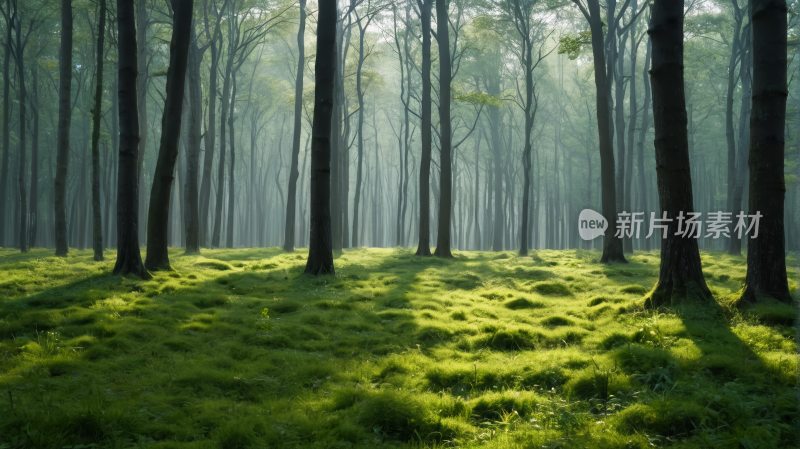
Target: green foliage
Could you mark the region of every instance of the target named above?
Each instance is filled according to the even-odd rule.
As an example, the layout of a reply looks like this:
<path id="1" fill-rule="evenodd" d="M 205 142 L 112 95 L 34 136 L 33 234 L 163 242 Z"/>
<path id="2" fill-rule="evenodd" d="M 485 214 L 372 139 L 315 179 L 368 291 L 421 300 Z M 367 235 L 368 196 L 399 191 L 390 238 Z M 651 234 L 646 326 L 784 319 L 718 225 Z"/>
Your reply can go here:
<path id="1" fill-rule="evenodd" d="M 570 60 L 575 60 L 591 46 L 591 31 L 581 31 L 576 34 L 574 33 L 568 33 L 559 37 L 558 48 L 558 54 L 566 54 Z"/>

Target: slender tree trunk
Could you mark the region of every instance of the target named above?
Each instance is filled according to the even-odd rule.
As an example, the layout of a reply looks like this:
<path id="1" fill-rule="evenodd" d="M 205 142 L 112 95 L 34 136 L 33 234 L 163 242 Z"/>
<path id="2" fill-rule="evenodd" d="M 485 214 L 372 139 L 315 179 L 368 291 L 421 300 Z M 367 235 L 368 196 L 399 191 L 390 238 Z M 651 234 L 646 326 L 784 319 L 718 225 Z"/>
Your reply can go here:
<path id="1" fill-rule="evenodd" d="M 178 156 L 180 136 L 181 135 L 186 75 L 193 14 L 193 0 L 171 0 L 173 9 L 173 28 L 170 46 L 170 57 L 166 83 L 166 98 L 162 116 L 161 139 L 148 211 L 147 254 L 144 266 L 150 271 L 171 270 L 168 253 L 168 236 L 170 207 L 176 160 Z"/>
<path id="2" fill-rule="evenodd" d="M 359 230 L 360 205 L 362 193 L 363 177 L 363 141 L 364 103 L 364 94 L 362 84 L 362 71 L 364 59 L 364 42 L 366 30 L 366 26 L 362 27 L 359 22 L 359 56 L 356 74 L 356 90 L 359 110 L 358 111 L 357 146 L 357 168 L 356 183 L 354 201 L 354 213 L 352 231 L 352 245 L 357 247 L 363 244 L 360 238 Z"/>
<path id="3" fill-rule="evenodd" d="M 300 22 L 297 35 L 298 55 L 298 62 L 295 87 L 294 131 L 293 136 L 291 162 L 289 176 L 289 184 L 287 190 L 287 206 L 285 220 L 285 235 L 283 249 L 289 252 L 294 251 L 295 241 L 295 225 L 297 186 L 300 143 L 302 128 L 301 120 L 302 116 L 303 72 L 305 63 L 304 48 L 304 39 L 306 12 L 305 13 L 306 0 L 300 0 Z"/>
<path id="4" fill-rule="evenodd" d="M 100 128 L 100 121 L 102 114 L 103 68 L 103 55 L 105 34 L 106 0 L 99 0 L 100 11 L 99 13 L 96 70 L 96 86 L 94 102 L 92 113 L 92 136 L 91 141 L 92 163 L 92 208 L 93 252 L 95 261 L 104 261 L 103 247 L 102 214 L 100 192 L 100 154 L 99 150 Z"/>
<path id="5" fill-rule="evenodd" d="M 648 216 L 647 185 L 644 164 L 644 144 L 649 126 L 649 115 L 651 96 L 651 91 L 648 72 L 650 64 L 651 52 L 651 40 L 648 36 L 643 74 L 643 85 L 645 94 L 642 115 L 642 121 L 637 144 L 638 148 L 637 164 L 638 176 L 638 182 L 639 210 Z M 646 238 L 641 239 L 642 250 L 646 251 L 650 251 L 650 241 Z"/>
<path id="6" fill-rule="evenodd" d="M 786 272 L 784 223 L 784 199 L 785 195 L 784 160 L 785 143 L 784 139 L 786 102 L 788 94 L 787 79 L 787 8 L 785 0 L 751 0 L 753 43 L 753 63 L 752 110 L 750 122 L 750 144 L 749 163 L 750 175 L 749 198 L 749 215 L 761 214 L 757 238 L 754 238 L 754 232 L 749 233 L 746 282 L 741 305 L 748 306 L 769 299 L 791 304 Z"/>
<path id="7" fill-rule="evenodd" d="M 737 162 L 736 185 L 733 192 L 733 200 L 730 206 L 730 211 L 734 216 L 743 210 L 743 195 L 749 151 L 750 129 L 749 124 L 752 92 L 751 91 L 751 78 L 752 56 L 749 24 L 745 29 L 743 48 L 745 52 L 742 57 L 742 62 L 740 70 L 742 83 L 742 98 L 739 116 L 739 128 Z M 729 249 L 731 255 L 741 256 L 742 239 L 732 234 L 731 243 Z"/>
<path id="8" fill-rule="evenodd" d="M 419 233 L 417 255 L 422 256 L 430 256 L 430 186 L 432 137 L 431 132 L 431 82 L 430 77 L 431 73 L 431 12 L 433 0 L 422 0 L 420 13 L 422 36 L 422 66 L 421 70 L 422 84 L 420 134 L 421 132 L 421 152 L 419 192 Z"/>
<path id="9" fill-rule="evenodd" d="M 617 60 L 617 72 L 619 75 L 615 77 L 615 90 L 616 100 L 615 117 L 617 149 L 616 180 L 616 203 L 618 208 L 622 207 L 626 212 L 632 212 L 624 207 L 626 203 L 625 192 L 626 168 L 627 154 L 626 156 L 625 133 L 624 100 L 624 58 L 629 33 L 625 33 L 622 37 L 619 46 Z M 622 238 L 623 252 L 632 252 L 631 238 L 626 236 Z"/>
<path id="10" fill-rule="evenodd" d="M 304 273 L 315 275 L 324 274 L 335 274 L 333 260 L 330 207 L 330 164 L 331 120 L 334 102 L 334 72 L 336 68 L 336 29 L 337 13 L 336 2 L 332 0 L 321 0 L 319 4 L 317 28 L 317 42 L 315 68 L 315 104 L 312 129 L 313 139 L 312 143 L 311 182 L 311 205 L 309 254 Z"/>
<path id="11" fill-rule="evenodd" d="M 11 52 L 11 44 L 13 40 L 13 16 L 6 22 L 6 37 L 3 72 L 3 114 L 2 123 L 3 149 L 2 162 L 0 166 L 0 247 L 5 246 L 7 217 L 7 193 L 10 153 L 10 132 L 9 128 L 10 110 L 10 88 L 11 76 L 10 72 Z M 71 3 L 68 10 L 69 18 L 64 17 L 66 0 L 62 0 L 62 52 L 63 54 L 64 41 L 68 38 L 70 51 L 72 39 L 71 33 L 67 36 L 63 35 L 72 29 Z M 6 10 L 10 15 L 11 7 L 11 0 L 6 0 Z M 60 191 L 56 188 L 56 196 L 65 195 L 64 190 Z M 64 255 L 66 255 L 66 244 L 64 244 Z M 70 71 L 67 79 L 71 79 L 71 71 Z M 63 84 L 63 68 L 61 78 Z M 62 66 L 65 58 L 62 56 Z M 56 225 L 58 233 L 58 221 Z M 71 53 L 69 57 L 71 63 Z M 57 247 L 57 255 L 63 255 L 58 253 Z"/>
<path id="12" fill-rule="evenodd" d="M 147 31 L 149 27 L 149 20 L 146 0 L 139 0 L 137 6 L 137 42 L 138 58 L 137 62 L 138 72 L 137 84 L 139 124 L 139 150 L 137 166 L 140 188 L 144 183 L 143 167 L 147 144 L 148 111 L 147 106 L 147 89 L 149 81 L 148 66 L 148 58 Z M 146 189 L 139 189 L 139 201 L 138 213 L 140 222 L 146 222 Z M 145 226 L 138 228 L 139 236 L 139 241 L 145 240 Z"/>
<path id="13" fill-rule="evenodd" d="M 440 156 L 440 185 L 441 199 L 439 205 L 439 215 L 437 237 L 437 243 L 434 255 L 446 258 L 452 258 L 450 231 L 451 218 L 452 182 L 450 101 L 451 67 L 449 39 L 449 18 L 446 0 L 436 0 L 437 28 L 440 73 L 439 82 Z"/>
<path id="14" fill-rule="evenodd" d="M 19 107 L 19 158 L 18 171 L 20 211 L 19 220 L 19 245 L 22 253 L 28 253 L 28 199 L 26 191 L 25 178 L 27 170 L 26 153 L 26 138 L 27 134 L 26 125 L 26 95 L 24 65 L 24 47 L 21 43 L 21 38 L 22 26 L 21 20 L 17 20 L 16 29 L 17 66 L 19 79 L 18 81 Z"/>
<path id="15" fill-rule="evenodd" d="M 200 223 L 198 181 L 200 144 L 200 126 L 202 105 L 201 104 L 201 89 L 199 76 L 200 66 L 200 54 L 196 42 L 197 38 L 194 24 L 192 23 L 187 72 L 189 99 L 187 160 L 186 193 L 185 197 L 187 218 L 186 225 L 186 241 L 185 246 L 187 254 L 196 254 L 200 252 Z M 213 142 L 213 134 L 205 137 Z"/>
<path id="16" fill-rule="evenodd" d="M 733 212 L 733 199 L 736 182 L 736 151 L 733 120 L 733 107 L 736 84 L 736 63 L 739 58 L 740 48 L 740 32 L 743 19 L 743 15 L 736 1 L 733 2 L 734 12 L 734 17 L 733 38 L 730 47 L 730 52 L 728 64 L 728 73 L 725 117 L 727 152 L 727 181 L 726 190 L 727 210 Z M 725 241 L 727 248 L 731 253 L 733 242 L 731 241 L 737 238 L 732 234 Z"/>
<path id="17" fill-rule="evenodd" d="M 208 122 L 205 135 L 205 151 L 199 202 L 199 213 L 200 245 L 208 245 L 209 241 L 208 228 L 210 227 L 209 220 L 209 210 L 211 199 L 211 184 L 212 168 L 216 138 L 216 124 L 217 76 L 219 60 L 219 50 L 217 46 L 218 37 L 218 33 L 215 33 L 210 47 L 211 51 L 211 57 L 209 75 L 208 118 Z"/>
<path id="18" fill-rule="evenodd" d="M 668 224 L 667 237 L 662 241 L 661 260 L 659 279 L 646 303 L 650 308 L 670 304 L 675 305 L 685 299 L 690 298 L 713 300 L 703 277 L 697 240 L 692 233 L 677 234 L 680 213 L 687 217 L 694 212 L 687 132 L 687 119 L 685 103 L 683 73 L 683 3 L 666 0 L 656 0 L 653 7 L 649 32 L 654 48 L 659 49 L 654 53 L 651 74 L 654 110 L 656 163 L 660 210 L 671 220 Z"/>
<path id="19" fill-rule="evenodd" d="M 214 225 L 212 237 L 212 247 L 220 247 L 222 219 L 222 213 L 224 202 L 224 190 L 226 147 L 226 120 L 229 109 L 230 91 L 230 82 L 234 55 L 229 52 L 226 67 L 221 100 L 220 123 L 220 150 L 217 179 L 218 187 L 216 194 L 215 210 L 214 217 Z"/>
<path id="20" fill-rule="evenodd" d="M 33 80 L 32 110 L 33 116 L 33 132 L 31 146 L 31 161 L 30 200 L 30 205 L 29 246 L 32 248 L 36 247 L 39 216 L 38 211 L 38 190 L 39 174 L 38 170 L 39 166 L 39 125 L 40 111 L 38 83 L 38 63 L 35 63 L 31 71 Z"/>
<path id="21" fill-rule="evenodd" d="M 119 93 L 120 139 L 117 203 L 117 225 L 118 231 L 117 260 L 113 271 L 114 275 L 134 274 L 145 279 L 152 278 L 143 265 L 141 258 L 138 234 L 138 221 L 139 175 L 137 166 L 139 159 L 139 117 L 137 113 L 137 94 L 136 90 L 138 73 L 137 65 L 137 49 L 134 0 L 117 0 Z"/>
<path id="22" fill-rule="evenodd" d="M 624 181 L 624 211 L 633 212 L 632 189 L 633 162 L 634 142 L 635 130 L 637 122 L 637 108 L 636 75 L 636 63 L 639 43 L 634 41 L 636 38 L 635 34 L 636 26 L 632 26 L 629 31 L 631 50 L 631 64 L 629 90 L 630 88 L 629 105 L 629 113 L 628 134 L 626 156 L 624 164 L 626 165 Z M 623 240 L 623 251 L 632 254 L 634 250 L 632 237 Z M 631 17 L 634 18 L 638 8 L 637 0 L 631 0 Z"/>
<path id="23" fill-rule="evenodd" d="M 232 74 L 232 87 L 231 104 L 229 110 L 229 116 L 228 120 L 230 136 L 230 156 L 228 186 L 228 207 L 226 248 L 234 248 L 233 236 L 234 228 L 234 203 L 235 197 L 234 174 L 235 162 L 234 119 L 235 103 L 237 88 L 236 77 L 238 70 Z"/>

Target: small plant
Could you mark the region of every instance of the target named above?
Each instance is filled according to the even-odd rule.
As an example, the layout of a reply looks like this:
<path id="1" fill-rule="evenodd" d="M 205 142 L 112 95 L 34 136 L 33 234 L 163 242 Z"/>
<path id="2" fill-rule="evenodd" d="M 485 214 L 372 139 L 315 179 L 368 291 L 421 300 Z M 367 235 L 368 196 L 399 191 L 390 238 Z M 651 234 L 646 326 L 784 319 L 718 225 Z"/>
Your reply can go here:
<path id="1" fill-rule="evenodd" d="M 257 320 L 257 327 L 262 330 L 269 330 L 272 326 L 270 322 L 268 321 L 270 318 L 268 314 L 268 308 L 264 308 L 261 312 L 260 316 Z"/>

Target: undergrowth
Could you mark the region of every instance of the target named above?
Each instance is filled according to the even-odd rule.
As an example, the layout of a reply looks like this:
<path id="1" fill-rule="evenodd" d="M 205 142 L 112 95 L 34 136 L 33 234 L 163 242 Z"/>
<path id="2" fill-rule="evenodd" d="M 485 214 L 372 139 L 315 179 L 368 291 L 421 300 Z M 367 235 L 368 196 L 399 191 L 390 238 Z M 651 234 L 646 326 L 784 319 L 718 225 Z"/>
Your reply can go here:
<path id="1" fill-rule="evenodd" d="M 528 258 L 506 253 L 456 252 L 453 260 L 417 257 L 405 249 L 358 249 L 335 253 L 336 277 L 303 277 L 306 253 L 272 249 L 204 250 L 202 256 L 183 256 L 177 248 L 170 252 L 175 271 L 155 273 L 152 281 L 110 276 L 115 254 L 107 252 L 107 262 L 93 262 L 91 251 L 72 251 L 67 258 L 55 258 L 45 249 L 24 255 L 0 249 L 0 447 L 77 449 L 107 447 L 195 448 L 480 447 L 512 448 L 795 447 L 797 414 L 795 329 L 787 311 L 768 307 L 743 313 L 725 302 L 742 287 L 746 259 L 718 253 L 702 253 L 704 272 L 719 304 L 683 304 L 680 309 L 643 310 L 643 298 L 657 280 L 658 252 L 637 252 L 627 264 L 598 264 L 599 253 L 579 250 L 535 251 Z M 793 286 L 797 260 L 788 258 Z"/>

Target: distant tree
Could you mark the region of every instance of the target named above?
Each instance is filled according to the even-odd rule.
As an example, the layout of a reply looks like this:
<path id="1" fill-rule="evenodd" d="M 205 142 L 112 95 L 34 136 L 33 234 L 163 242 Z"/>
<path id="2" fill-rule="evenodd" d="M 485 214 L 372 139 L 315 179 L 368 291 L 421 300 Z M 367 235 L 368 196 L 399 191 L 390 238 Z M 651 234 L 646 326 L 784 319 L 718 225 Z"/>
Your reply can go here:
<path id="1" fill-rule="evenodd" d="M 182 111 L 184 103 L 185 83 L 192 24 L 194 0 L 171 0 L 173 20 L 172 35 L 170 45 L 170 54 L 166 85 L 166 98 L 163 111 L 161 140 L 148 210 L 147 252 L 145 267 L 149 270 L 169 270 L 168 241 L 170 202 L 179 142 L 181 131 Z"/>
<path id="2" fill-rule="evenodd" d="M 10 64 L 11 51 L 13 43 L 13 32 L 14 28 L 13 24 L 16 19 L 16 2 L 14 5 L 14 11 L 12 14 L 11 0 L 6 0 L 6 7 L 2 11 L 6 24 L 6 41 L 3 46 L 4 50 L 3 71 L 3 106 L 2 129 L 3 140 L 2 141 L 2 162 L 0 162 L 0 215 L 0 247 L 5 245 L 6 227 L 8 211 L 6 204 L 10 154 L 10 132 L 9 128 L 10 118 L 10 87 L 11 83 Z M 69 20 L 70 30 L 72 22 L 72 16 L 70 15 Z M 71 48 L 71 34 L 70 37 L 70 50 Z M 62 30 L 64 25 L 62 18 Z M 70 5 L 70 13 L 71 15 L 71 3 Z M 62 33 L 62 43 L 64 38 Z"/>
<path id="3" fill-rule="evenodd" d="M 59 90 L 56 173 L 54 186 L 55 202 L 55 239 L 57 256 L 66 256 L 68 252 L 67 231 L 66 199 L 71 119 L 72 48 L 73 20 L 71 0 L 61 0 L 61 45 L 59 71 Z M 8 73 L 8 57 L 6 56 L 5 75 L 5 98 L 7 99 Z M 7 132 L 7 101 L 4 104 L 4 128 Z M 4 145 L 7 145 L 8 133 L 4 131 Z"/>
<path id="4" fill-rule="evenodd" d="M 315 69 L 315 98 L 312 127 L 310 201 L 310 231 L 309 254 L 304 273 L 315 275 L 326 274 L 331 275 L 335 274 L 333 258 L 330 202 L 331 129 L 334 100 L 334 73 L 336 69 L 336 23 L 338 18 L 336 0 L 320 0 L 317 21 L 317 35 Z"/>
<path id="5" fill-rule="evenodd" d="M 437 28 L 437 38 L 439 53 L 439 104 L 440 134 L 440 192 L 439 215 L 437 235 L 437 243 L 434 255 L 440 257 L 451 258 L 451 240 L 450 236 L 452 207 L 452 161 L 450 108 L 451 98 L 451 81 L 452 77 L 449 32 L 449 19 L 448 2 L 444 0 L 436 0 Z"/>
<path id="6" fill-rule="evenodd" d="M 431 127 L 431 16 L 433 0 L 417 0 L 420 12 L 422 39 L 422 56 L 421 67 L 422 91 L 420 103 L 421 107 L 421 122 L 420 126 L 421 146 L 419 193 L 419 235 L 416 255 L 425 256 L 430 256 L 430 182 L 432 138 Z"/>
<path id="7" fill-rule="evenodd" d="M 138 208 L 139 190 L 139 175 L 138 171 L 139 151 L 139 117 L 137 107 L 137 93 L 136 89 L 138 72 L 136 30 L 134 0 L 117 0 L 118 41 L 119 101 L 120 131 L 117 201 L 117 225 L 118 231 L 117 260 L 113 271 L 114 275 L 134 274 L 144 279 L 151 278 L 141 259 L 138 230 L 139 220 Z"/>
<path id="8" fill-rule="evenodd" d="M 713 299 L 703 277 L 697 240 L 692 232 L 680 232 L 690 230 L 685 224 L 679 232 L 680 225 L 679 214 L 687 218 L 694 212 L 687 129 L 687 117 L 684 92 L 683 37 L 684 8 L 682 3 L 671 0 L 654 0 L 649 31 L 653 47 L 660 50 L 654 52 L 650 71 L 653 97 L 656 163 L 660 209 L 671 220 L 668 224 L 667 235 L 662 243 L 659 279 L 647 303 L 651 307 L 674 304 L 689 296 L 709 300 Z"/>
<path id="9" fill-rule="evenodd" d="M 302 130 L 302 101 L 304 80 L 303 75 L 305 64 L 304 40 L 306 16 L 306 0 L 300 0 L 300 21 L 297 34 L 298 58 L 295 86 L 295 96 L 294 125 L 290 171 L 287 192 L 287 205 L 285 221 L 285 229 L 283 250 L 293 252 L 295 243 L 295 222 L 296 212 L 297 180 L 299 176 L 298 163 Z"/>
<path id="10" fill-rule="evenodd" d="M 786 103 L 788 94 L 787 79 L 787 6 L 785 0 L 750 0 L 753 43 L 752 111 L 750 121 L 750 139 L 749 162 L 750 177 L 749 198 L 749 215 L 761 214 L 757 237 L 749 233 L 747 261 L 747 274 L 742 298 L 743 306 L 749 306 L 769 298 L 786 303 L 791 303 L 786 272 L 784 222 L 784 201 L 786 189 L 784 174 L 785 127 Z"/>

